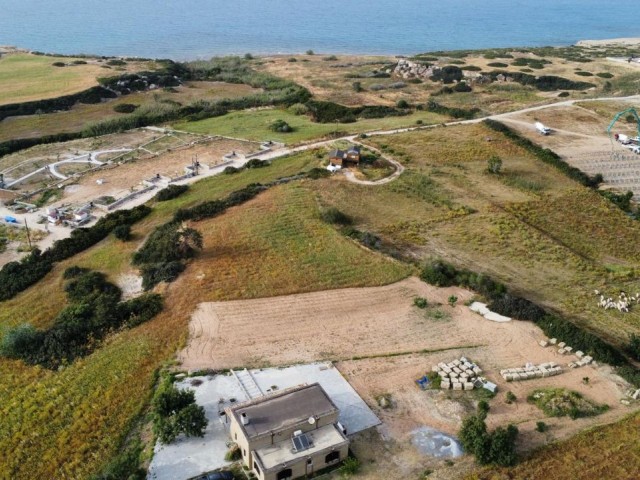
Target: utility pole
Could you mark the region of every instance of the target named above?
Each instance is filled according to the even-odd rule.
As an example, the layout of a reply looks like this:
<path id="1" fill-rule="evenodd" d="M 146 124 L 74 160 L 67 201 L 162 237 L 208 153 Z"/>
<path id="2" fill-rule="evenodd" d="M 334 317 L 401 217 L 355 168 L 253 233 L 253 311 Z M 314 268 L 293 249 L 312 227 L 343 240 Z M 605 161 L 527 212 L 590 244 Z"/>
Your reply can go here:
<path id="1" fill-rule="evenodd" d="M 25 225 L 26 233 L 30 251 L 32 250 L 32 246 L 29 229 L 28 226 L 26 216 L 25 219 Z"/>

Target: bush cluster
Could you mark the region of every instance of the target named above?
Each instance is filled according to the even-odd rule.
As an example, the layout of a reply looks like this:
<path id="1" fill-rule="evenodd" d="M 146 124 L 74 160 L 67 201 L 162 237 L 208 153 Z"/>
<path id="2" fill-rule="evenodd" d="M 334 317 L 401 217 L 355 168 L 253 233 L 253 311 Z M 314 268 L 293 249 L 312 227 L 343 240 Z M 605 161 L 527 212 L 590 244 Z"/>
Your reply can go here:
<path id="1" fill-rule="evenodd" d="M 545 75 L 537 77 L 526 73 L 518 72 L 496 71 L 486 73 L 494 82 L 498 75 L 503 75 L 513 79 L 514 81 L 523 85 L 529 85 L 541 91 L 570 90 L 585 90 L 596 86 L 592 83 L 577 81 L 573 81 L 559 76 Z"/>
<path id="2" fill-rule="evenodd" d="M 153 410 L 153 430 L 161 443 L 167 444 L 171 443 L 181 434 L 191 437 L 203 437 L 208 421 L 205 415 L 204 408 L 196 404 L 194 392 L 190 390 L 180 390 L 175 387 L 169 377 L 165 377 L 155 394 L 152 402 Z"/>
<path id="3" fill-rule="evenodd" d="M 492 433 L 488 432 L 485 421 L 488 409 L 479 406 L 477 414 L 466 418 L 463 422 L 461 429 L 459 433 L 459 438 L 465 451 L 473 454 L 479 464 L 494 464 L 507 467 L 514 465 L 517 461 L 517 456 L 515 448 L 515 442 L 518 435 L 518 428 L 510 424 L 506 428 L 500 427 L 496 428 Z"/>
<path id="4" fill-rule="evenodd" d="M 139 106 L 139 105 L 127 103 L 121 103 L 121 104 L 114 105 L 113 110 L 118 113 L 133 113 Z"/>
<path id="5" fill-rule="evenodd" d="M 448 65 L 437 71 L 429 78 L 435 82 L 443 81 L 441 82 L 445 84 L 452 84 L 450 83 L 458 82 L 463 79 L 463 72 L 461 68 L 457 66 L 453 65 Z"/>
<path id="6" fill-rule="evenodd" d="M 132 327 L 147 321 L 162 310 L 162 299 L 159 295 L 149 294 L 121 303 L 121 289 L 107 281 L 105 275 L 101 273 L 76 268 L 63 275 L 69 280 L 65 287 L 70 304 L 58 314 L 50 328 L 45 330 L 38 330 L 29 324 L 23 324 L 7 331 L 0 344 L 0 354 L 9 358 L 20 359 L 29 364 L 37 364 L 51 369 L 55 369 L 91 352 L 98 341 L 111 331 L 123 327 Z"/>
<path id="7" fill-rule="evenodd" d="M 331 102 L 325 101 L 308 101 L 307 105 L 310 115 L 315 122 L 322 123 L 330 123 L 334 122 L 341 123 L 350 123 L 354 122 L 359 118 L 381 118 L 395 116 L 401 116 L 409 114 L 406 110 L 386 106 L 368 105 L 370 106 L 349 107 Z"/>
<path id="8" fill-rule="evenodd" d="M 159 191 L 155 196 L 155 201 L 161 202 L 171 200 L 178 197 L 184 193 L 189 189 L 188 185 L 177 185 L 173 184 Z"/>
<path id="9" fill-rule="evenodd" d="M 81 92 L 54 98 L 4 105 L 0 106 L 0 120 L 11 116 L 26 115 L 33 115 L 39 113 L 49 113 L 61 110 L 68 110 L 77 103 L 93 104 L 99 103 L 104 99 L 116 98 L 117 94 L 113 91 L 103 86 L 95 86 Z"/>
<path id="10" fill-rule="evenodd" d="M 141 205 L 130 210 L 122 210 L 111 213 L 102 218 L 93 226 L 89 228 L 80 228 L 73 230 L 70 237 L 56 241 L 51 248 L 41 253 L 37 248 L 19 262 L 8 262 L 0 271 L 0 302 L 9 299 L 38 281 L 50 271 L 54 262 L 62 261 L 94 245 L 106 237 L 117 227 L 121 225 L 131 225 L 143 218 L 150 213 L 151 209 L 145 205 Z"/>
<path id="11" fill-rule="evenodd" d="M 466 109 L 454 107 L 447 107 L 440 104 L 430 99 L 426 105 L 425 110 L 436 113 L 450 116 L 454 118 L 470 119 L 474 118 L 480 112 L 479 108 Z"/>

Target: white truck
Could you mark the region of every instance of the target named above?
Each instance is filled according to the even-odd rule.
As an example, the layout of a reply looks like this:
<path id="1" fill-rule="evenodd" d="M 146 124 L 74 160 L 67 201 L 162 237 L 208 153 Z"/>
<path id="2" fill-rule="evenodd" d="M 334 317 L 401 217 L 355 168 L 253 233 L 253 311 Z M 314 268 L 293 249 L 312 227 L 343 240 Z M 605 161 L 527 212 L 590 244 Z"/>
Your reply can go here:
<path id="1" fill-rule="evenodd" d="M 535 125 L 536 130 L 541 134 L 544 135 L 548 135 L 551 133 L 551 129 L 547 127 L 543 124 L 540 122 L 536 122 Z"/>

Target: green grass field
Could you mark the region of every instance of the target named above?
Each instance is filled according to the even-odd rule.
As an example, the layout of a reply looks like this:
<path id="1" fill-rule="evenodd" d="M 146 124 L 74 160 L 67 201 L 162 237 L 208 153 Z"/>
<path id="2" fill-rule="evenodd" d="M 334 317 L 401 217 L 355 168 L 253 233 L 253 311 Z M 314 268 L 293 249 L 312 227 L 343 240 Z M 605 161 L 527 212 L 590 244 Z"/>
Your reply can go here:
<path id="1" fill-rule="evenodd" d="M 355 123 L 341 124 L 328 124 L 314 123 L 305 115 L 297 116 L 285 110 L 277 109 L 260 109 L 262 110 L 233 112 L 226 115 L 194 122 L 182 122 L 174 124 L 174 128 L 195 133 L 227 136 L 259 141 L 268 139 L 293 144 L 309 140 L 321 138 L 336 132 L 343 134 L 348 134 L 413 126 L 420 120 L 425 124 L 440 123 L 447 120 L 446 117 L 428 112 L 417 112 L 409 116 L 359 120 Z M 274 132 L 269 128 L 272 123 L 279 119 L 283 120 L 295 129 L 289 133 L 280 133 Z"/>

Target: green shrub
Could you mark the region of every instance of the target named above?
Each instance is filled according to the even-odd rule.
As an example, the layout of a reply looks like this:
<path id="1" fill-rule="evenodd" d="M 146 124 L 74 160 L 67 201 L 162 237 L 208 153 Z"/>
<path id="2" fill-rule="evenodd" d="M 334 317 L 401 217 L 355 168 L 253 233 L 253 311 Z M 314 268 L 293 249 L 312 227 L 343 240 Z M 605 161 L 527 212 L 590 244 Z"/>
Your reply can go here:
<path id="1" fill-rule="evenodd" d="M 172 184 L 161 190 L 154 197 L 156 201 L 161 202 L 171 200 L 178 197 L 184 193 L 189 189 L 188 185 L 178 185 Z"/>
<path id="2" fill-rule="evenodd" d="M 542 433 L 547 431 L 548 430 L 548 426 L 545 422 L 541 421 L 537 421 L 539 422 L 536 422 L 536 429 L 537 431 Z"/>
<path id="3" fill-rule="evenodd" d="M 291 113 L 298 116 L 307 114 L 309 109 L 308 108 L 305 104 L 301 103 L 296 103 L 289 107 L 288 110 Z"/>
<path id="4" fill-rule="evenodd" d="M 500 68 L 504 68 L 508 67 L 508 64 L 503 63 L 499 62 L 493 62 L 486 64 L 490 67 Z"/>
<path id="5" fill-rule="evenodd" d="M 229 462 L 233 462 L 238 461 L 242 459 L 242 452 L 240 448 L 237 444 L 233 444 L 225 454 L 225 460 Z"/>
<path id="6" fill-rule="evenodd" d="M 241 171 L 239 168 L 231 166 L 227 166 L 223 171 L 224 174 L 228 175 L 235 174 Z"/>
<path id="7" fill-rule="evenodd" d="M 609 79 L 614 77 L 614 75 L 608 72 L 600 72 L 595 74 L 601 78 Z"/>
<path id="8" fill-rule="evenodd" d="M 594 74 L 590 72 L 586 71 L 578 71 L 574 73 L 579 76 L 593 76 Z"/>
<path id="9" fill-rule="evenodd" d="M 350 456 L 346 458 L 340 468 L 340 472 L 346 477 L 357 474 L 360 469 L 360 463 L 358 459 Z"/>
<path id="10" fill-rule="evenodd" d="M 310 49 L 306 51 L 306 55 L 313 55 L 315 54 L 313 50 Z"/>
<path id="11" fill-rule="evenodd" d="M 149 290 L 159 283 L 164 282 L 170 283 L 176 279 L 186 268 L 183 262 L 177 260 L 161 263 L 144 264 L 141 269 L 141 274 L 143 279 L 142 286 L 145 291 Z"/>
<path id="12" fill-rule="evenodd" d="M 445 84 L 449 84 L 451 83 L 458 82 L 463 79 L 463 73 L 461 68 L 457 66 L 452 65 L 448 65 L 437 71 L 429 78 L 434 82 L 441 81 Z"/>
<path id="13" fill-rule="evenodd" d="M 273 122 L 269 127 L 270 130 L 276 132 L 285 133 L 289 133 L 293 131 L 293 129 L 286 121 L 279 119 Z"/>
<path id="14" fill-rule="evenodd" d="M 359 82 L 354 82 L 352 85 L 353 90 L 358 93 L 363 91 L 364 90 L 362 86 L 361 82 L 357 81 Z"/>
<path id="15" fill-rule="evenodd" d="M 208 423 L 205 414 L 204 408 L 195 404 L 195 396 L 193 391 L 187 390 L 178 390 L 172 383 L 170 377 L 165 377 L 155 394 L 152 402 L 153 412 L 153 430 L 161 443 L 167 444 L 171 443 L 181 434 L 190 437 L 202 437 Z"/>
<path id="16" fill-rule="evenodd" d="M 335 61 L 339 59 L 334 55 L 329 55 L 331 56 L 323 57 L 323 61 Z"/>
<path id="17" fill-rule="evenodd" d="M 428 306 L 428 300 L 422 297 L 417 297 L 415 298 L 414 298 L 413 302 L 415 306 L 421 309 L 426 309 Z"/>
<path id="18" fill-rule="evenodd" d="M 462 65 L 461 70 L 468 71 L 472 71 L 477 72 L 482 70 L 481 68 L 473 65 L 466 65 L 468 66 L 463 66 Z"/>
<path id="19" fill-rule="evenodd" d="M 89 477 L 90 480 L 146 480 L 146 471 L 140 465 L 143 448 L 142 443 L 138 442 L 131 446 L 126 448 L 124 452 L 120 453 L 105 466 L 100 473 Z"/>
<path id="20" fill-rule="evenodd" d="M 138 105 L 127 103 L 121 103 L 123 104 L 118 104 L 114 105 L 113 110 L 118 113 L 132 113 L 140 106 Z"/>
<path id="21" fill-rule="evenodd" d="M 124 60 L 118 59 L 111 59 L 107 61 L 106 64 L 110 66 L 123 66 L 127 64 Z"/>
<path id="22" fill-rule="evenodd" d="M 465 109 L 453 107 L 447 107 L 440 104 L 430 99 L 426 106 L 426 110 L 432 112 L 450 116 L 457 119 L 461 118 L 464 119 L 471 119 L 475 117 L 481 110 L 477 108 Z"/>
<path id="23" fill-rule="evenodd" d="M 580 393 L 561 388 L 535 389 L 527 398 L 528 402 L 532 403 L 539 407 L 546 415 L 555 417 L 568 416 L 573 419 L 598 415 L 609 409 L 608 405 L 597 405 L 583 398 Z"/>
<path id="24" fill-rule="evenodd" d="M 327 223 L 346 226 L 346 225 L 350 225 L 354 222 L 350 217 L 339 210 L 335 207 L 330 207 L 321 211 L 321 218 Z"/>
<path id="25" fill-rule="evenodd" d="M 60 61 L 52 63 L 52 66 L 59 67 L 64 67 L 67 65 L 63 62 L 58 62 Z"/>
<path id="26" fill-rule="evenodd" d="M 297 62 L 297 59 L 294 57 L 289 57 L 287 61 L 291 63 Z"/>
<path id="27" fill-rule="evenodd" d="M 113 231 L 114 236 L 118 239 L 122 241 L 126 241 L 130 240 L 132 236 L 131 231 L 131 226 L 129 225 L 123 224 L 125 225 L 120 225 L 114 228 Z"/>
<path id="28" fill-rule="evenodd" d="M 565 98 L 565 97 L 569 97 L 570 95 L 570 93 L 565 91 L 566 92 L 560 92 L 558 95 L 558 97 Z"/>
<path id="29" fill-rule="evenodd" d="M 409 104 L 406 100 L 402 99 L 397 101 L 396 105 L 398 108 L 405 109 L 409 108 Z"/>
<path id="30" fill-rule="evenodd" d="M 505 402 L 508 404 L 510 404 L 516 401 L 517 399 L 517 398 L 513 392 L 509 391 L 507 391 L 505 397 Z"/>
<path id="31" fill-rule="evenodd" d="M 487 162 L 487 171 L 492 174 L 499 174 L 501 170 L 502 166 L 502 159 L 500 157 L 494 155 L 494 156 L 490 157 Z"/>

